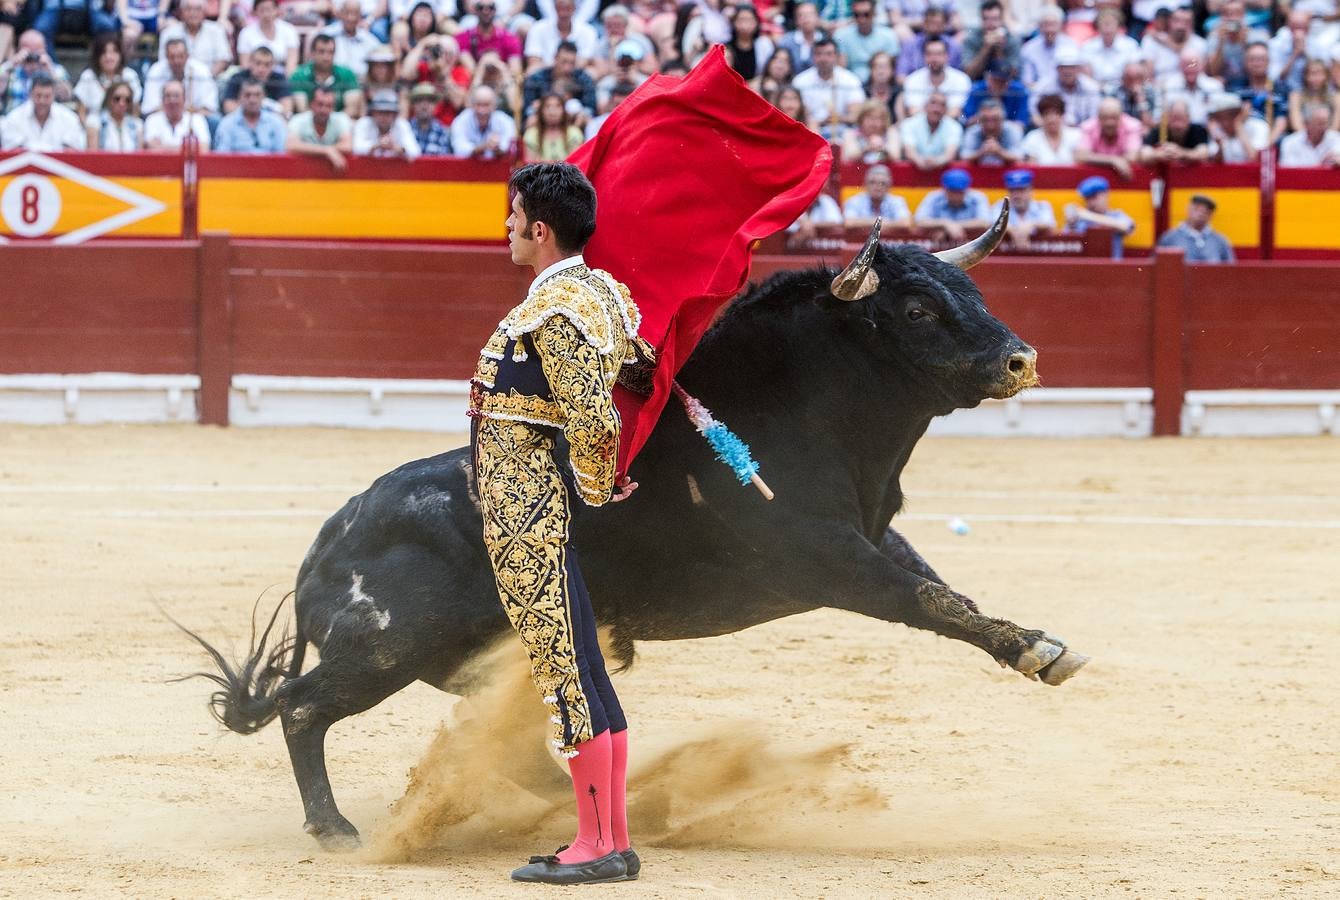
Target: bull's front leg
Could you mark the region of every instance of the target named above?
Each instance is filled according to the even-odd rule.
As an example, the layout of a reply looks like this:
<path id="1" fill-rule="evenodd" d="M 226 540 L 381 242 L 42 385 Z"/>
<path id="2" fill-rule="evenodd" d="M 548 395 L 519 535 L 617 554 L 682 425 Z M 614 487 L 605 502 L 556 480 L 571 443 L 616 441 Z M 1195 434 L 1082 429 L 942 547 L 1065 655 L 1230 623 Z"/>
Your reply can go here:
<path id="1" fill-rule="evenodd" d="M 972 600 L 950 589 L 900 534 L 889 527 L 877 549 L 855 533 L 841 548 L 854 558 L 844 589 L 839 591 L 836 606 L 888 621 L 899 622 L 973 644 L 990 654 L 1000 663 L 1053 686 L 1071 678 L 1089 659 L 1066 648 L 1064 642 L 1039 630 L 1025 629 L 1007 620 L 983 615 Z"/>

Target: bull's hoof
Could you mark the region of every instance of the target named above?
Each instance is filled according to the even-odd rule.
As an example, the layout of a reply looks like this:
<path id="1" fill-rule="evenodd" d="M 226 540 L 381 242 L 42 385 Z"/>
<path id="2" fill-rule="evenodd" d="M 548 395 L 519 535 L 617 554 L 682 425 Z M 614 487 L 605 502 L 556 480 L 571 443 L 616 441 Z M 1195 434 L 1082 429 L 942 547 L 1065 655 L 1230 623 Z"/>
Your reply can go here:
<path id="1" fill-rule="evenodd" d="M 1065 649 L 1062 654 L 1040 671 L 1038 675 L 1043 682 L 1049 685 L 1056 686 L 1067 680 L 1075 674 L 1090 661 L 1090 657 Z"/>
<path id="2" fill-rule="evenodd" d="M 1022 652 L 1013 664 L 1013 668 L 1025 675 L 1031 677 L 1060 657 L 1064 653 L 1064 648 L 1044 640 L 1037 640 L 1028 648 Z"/>
<path id="3" fill-rule="evenodd" d="M 308 822 L 304 824 L 304 830 L 315 837 L 324 851 L 334 853 L 350 852 L 361 847 L 361 840 L 357 829 L 341 816 L 337 821 L 320 823 Z"/>

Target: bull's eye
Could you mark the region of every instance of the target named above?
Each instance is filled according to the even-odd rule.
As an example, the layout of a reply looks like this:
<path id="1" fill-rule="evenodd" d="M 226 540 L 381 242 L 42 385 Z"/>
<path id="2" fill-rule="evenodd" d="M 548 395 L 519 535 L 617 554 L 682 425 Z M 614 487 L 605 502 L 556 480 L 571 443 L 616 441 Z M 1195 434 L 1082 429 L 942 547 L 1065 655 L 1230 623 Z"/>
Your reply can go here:
<path id="1" fill-rule="evenodd" d="M 915 322 L 927 317 L 934 317 L 931 313 L 919 306 L 912 306 L 907 309 L 907 316 L 909 320 Z"/>

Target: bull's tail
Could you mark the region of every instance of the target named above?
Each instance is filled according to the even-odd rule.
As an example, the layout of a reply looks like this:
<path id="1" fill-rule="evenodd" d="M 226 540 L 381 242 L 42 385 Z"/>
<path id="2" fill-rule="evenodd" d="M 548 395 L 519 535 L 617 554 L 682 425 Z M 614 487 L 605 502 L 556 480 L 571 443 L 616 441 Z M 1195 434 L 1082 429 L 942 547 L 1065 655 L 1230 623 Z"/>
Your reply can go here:
<path id="1" fill-rule="evenodd" d="M 290 593 L 282 599 L 258 637 L 256 629 L 256 616 L 259 600 L 253 610 L 250 649 L 241 663 L 231 663 L 216 649 L 199 635 L 182 625 L 165 612 L 168 619 L 203 648 L 213 661 L 218 670 L 193 673 L 173 680 L 181 681 L 197 677 L 208 679 L 219 686 L 209 699 L 210 714 L 222 725 L 239 734 L 253 734 L 274 719 L 277 713 L 276 694 L 283 681 L 301 675 L 306 643 L 299 623 L 296 635 L 290 639 L 286 626 L 271 649 L 267 649 L 273 629 Z"/>

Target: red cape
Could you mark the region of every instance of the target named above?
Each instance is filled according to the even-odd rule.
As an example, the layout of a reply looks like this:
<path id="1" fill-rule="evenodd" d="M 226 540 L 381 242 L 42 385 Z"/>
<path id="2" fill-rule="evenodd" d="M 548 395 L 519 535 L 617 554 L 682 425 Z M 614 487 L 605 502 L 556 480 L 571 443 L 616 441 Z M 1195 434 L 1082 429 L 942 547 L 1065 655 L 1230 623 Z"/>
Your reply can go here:
<path id="1" fill-rule="evenodd" d="M 640 332 L 659 352 L 653 394 L 645 398 L 618 386 L 614 397 L 623 421 L 618 470 L 624 473 L 647 440 L 671 394 L 671 383 L 722 305 L 737 294 L 747 282 L 752 244 L 787 227 L 807 209 L 829 176 L 832 160 L 828 143 L 757 96 L 729 66 L 718 45 L 684 78 L 653 76 L 613 111 L 597 135 L 569 157 L 593 182 L 598 196 L 597 229 L 583 252 L 586 260 L 628 285 L 643 317 Z"/>

